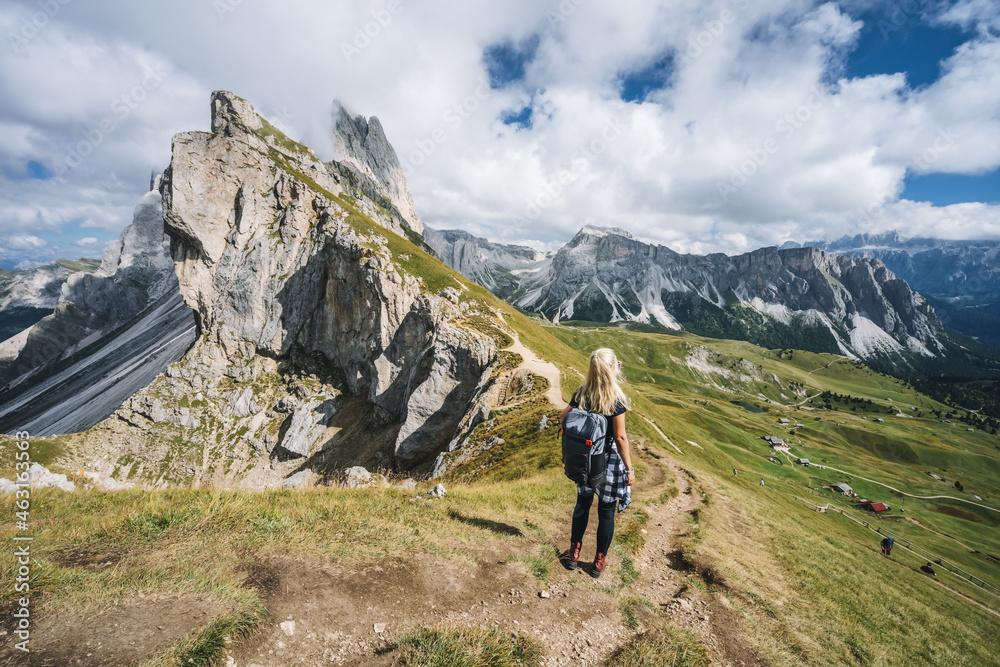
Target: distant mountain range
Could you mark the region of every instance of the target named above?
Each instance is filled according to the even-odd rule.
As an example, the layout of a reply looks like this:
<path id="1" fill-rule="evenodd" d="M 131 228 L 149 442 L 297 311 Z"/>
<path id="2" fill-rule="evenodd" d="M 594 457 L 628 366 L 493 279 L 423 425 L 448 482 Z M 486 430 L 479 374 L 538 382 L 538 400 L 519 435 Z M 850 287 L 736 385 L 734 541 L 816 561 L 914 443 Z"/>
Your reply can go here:
<path id="1" fill-rule="evenodd" d="M 897 231 L 876 235 L 858 235 L 829 242 L 787 243 L 782 248 L 807 246 L 819 248 L 827 252 L 879 259 L 898 277 L 904 280 L 930 302 L 945 326 L 994 347 L 1000 347 L 1000 241 L 961 241 L 921 238 L 904 239 Z"/>
<path id="2" fill-rule="evenodd" d="M 938 375 L 937 362 L 967 355 L 969 351 L 943 325 L 931 304 L 876 255 L 870 239 L 826 245 L 830 248 L 804 247 L 765 248 L 732 257 L 720 253 L 703 256 L 680 254 L 666 247 L 642 242 L 623 229 L 587 226 L 554 254 L 544 255 L 519 246 L 499 245 L 461 232 L 427 230 L 425 236 L 443 261 L 522 309 L 539 313 L 554 321 L 634 322 L 714 337 L 746 340 L 772 348 L 787 347 L 844 354 L 896 372 Z M 955 245 L 946 252 L 925 242 L 911 245 L 914 256 L 903 249 L 885 252 L 895 264 L 919 266 L 935 251 L 956 265 L 963 264 L 952 256 L 966 257 L 969 267 L 979 267 L 988 255 L 979 244 Z"/>
<path id="3" fill-rule="evenodd" d="M 437 230 L 424 227 L 424 240 L 446 264 L 503 298 L 507 297 L 515 292 L 526 274 L 536 273 L 542 269 L 543 263 L 550 255 L 525 246 L 497 244 L 460 230 Z"/>

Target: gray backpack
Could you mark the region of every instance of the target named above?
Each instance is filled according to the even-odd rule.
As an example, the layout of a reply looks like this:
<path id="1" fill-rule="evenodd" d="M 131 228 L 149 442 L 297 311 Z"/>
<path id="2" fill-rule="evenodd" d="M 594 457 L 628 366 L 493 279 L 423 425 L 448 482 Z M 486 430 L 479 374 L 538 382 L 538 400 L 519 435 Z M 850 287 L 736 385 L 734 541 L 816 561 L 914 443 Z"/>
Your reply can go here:
<path id="1" fill-rule="evenodd" d="M 577 483 L 595 489 L 604 485 L 610 452 L 607 443 L 608 420 L 605 416 L 577 408 L 571 408 L 563 422 L 562 433 L 562 449 L 565 472 L 568 478 Z"/>

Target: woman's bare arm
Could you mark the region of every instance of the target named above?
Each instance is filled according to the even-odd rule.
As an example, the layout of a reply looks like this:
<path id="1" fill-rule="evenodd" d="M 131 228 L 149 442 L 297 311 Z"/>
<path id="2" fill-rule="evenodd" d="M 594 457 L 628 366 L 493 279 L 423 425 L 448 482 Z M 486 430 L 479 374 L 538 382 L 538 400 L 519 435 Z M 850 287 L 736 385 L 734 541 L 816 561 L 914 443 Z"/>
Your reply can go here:
<path id="1" fill-rule="evenodd" d="M 627 470 L 632 471 L 634 470 L 631 459 L 629 443 L 625 427 L 625 413 L 613 417 L 614 431 L 619 453 Z M 629 473 L 628 485 L 631 485 L 634 480 L 634 472 Z"/>

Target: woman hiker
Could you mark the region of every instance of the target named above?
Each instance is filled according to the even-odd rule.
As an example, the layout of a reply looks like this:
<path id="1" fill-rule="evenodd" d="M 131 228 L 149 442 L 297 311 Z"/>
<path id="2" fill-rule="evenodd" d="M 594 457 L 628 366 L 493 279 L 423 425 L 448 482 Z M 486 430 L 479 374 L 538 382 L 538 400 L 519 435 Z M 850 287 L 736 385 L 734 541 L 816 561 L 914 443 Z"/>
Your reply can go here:
<path id="1" fill-rule="evenodd" d="M 594 495 L 598 493 L 598 522 L 596 556 L 590 573 L 592 577 L 598 578 L 605 568 L 607 553 L 613 537 L 615 513 L 623 511 L 631 504 L 630 487 L 635 480 L 628 439 L 625 430 L 625 414 L 630 402 L 619 385 L 621 363 L 611 349 L 603 348 L 592 352 L 585 381 L 575 392 L 569 404 L 562 412 L 559 419 L 561 426 L 570 409 L 575 407 L 607 416 L 609 422 L 608 441 L 610 452 L 605 483 L 597 489 L 578 484 L 576 505 L 572 516 L 571 545 L 569 551 L 562 557 L 569 570 L 577 567 Z"/>

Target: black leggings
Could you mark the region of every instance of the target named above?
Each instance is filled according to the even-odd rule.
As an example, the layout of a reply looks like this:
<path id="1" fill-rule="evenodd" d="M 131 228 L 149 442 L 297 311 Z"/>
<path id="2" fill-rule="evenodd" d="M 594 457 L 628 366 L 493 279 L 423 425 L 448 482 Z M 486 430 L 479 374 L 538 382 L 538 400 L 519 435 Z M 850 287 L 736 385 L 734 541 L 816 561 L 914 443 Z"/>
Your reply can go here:
<path id="1" fill-rule="evenodd" d="M 614 534 L 614 524 L 617 501 L 613 501 L 609 503 L 599 500 L 598 509 L 597 553 L 607 554 Z M 581 542 L 588 524 L 590 512 L 595 494 L 578 494 L 576 506 L 574 510 L 572 519 L 571 542 Z"/>

